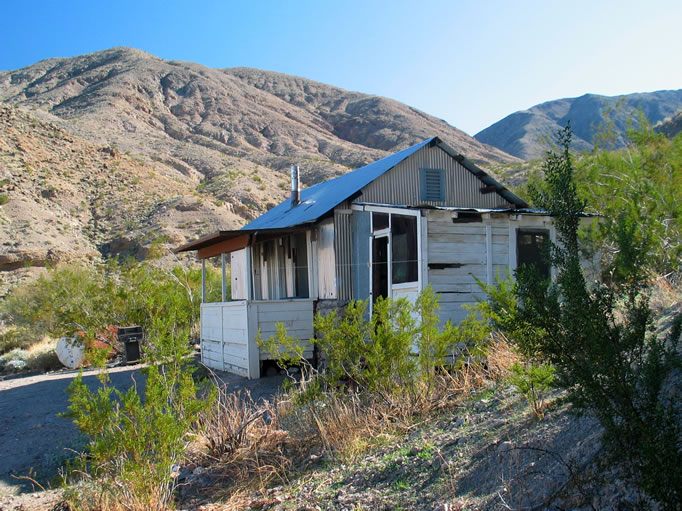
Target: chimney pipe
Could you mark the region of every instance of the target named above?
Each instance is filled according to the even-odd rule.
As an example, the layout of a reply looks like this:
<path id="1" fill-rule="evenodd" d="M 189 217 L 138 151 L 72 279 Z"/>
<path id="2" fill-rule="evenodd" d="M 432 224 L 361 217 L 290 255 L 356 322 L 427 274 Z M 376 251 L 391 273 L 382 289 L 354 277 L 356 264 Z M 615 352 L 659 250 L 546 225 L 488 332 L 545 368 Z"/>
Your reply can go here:
<path id="1" fill-rule="evenodd" d="M 299 167 L 292 165 L 291 168 L 291 195 L 292 207 L 297 205 L 301 203 L 300 196 L 300 188 L 301 190 L 300 181 L 300 174 Z"/>

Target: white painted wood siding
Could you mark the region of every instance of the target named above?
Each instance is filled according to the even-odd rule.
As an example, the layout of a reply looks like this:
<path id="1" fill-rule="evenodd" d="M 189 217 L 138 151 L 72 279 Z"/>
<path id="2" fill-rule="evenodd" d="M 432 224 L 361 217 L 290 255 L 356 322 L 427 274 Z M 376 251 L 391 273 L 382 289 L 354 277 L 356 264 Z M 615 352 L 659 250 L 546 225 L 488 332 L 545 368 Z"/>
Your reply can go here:
<path id="1" fill-rule="evenodd" d="M 283 323 L 288 335 L 301 341 L 305 347 L 304 356 L 311 359 L 313 354 L 312 344 L 308 341 L 313 338 L 313 313 L 312 300 L 285 300 L 283 301 L 271 301 L 253 302 L 249 304 L 249 315 L 253 314 L 257 319 L 257 325 L 261 332 L 261 337 L 265 339 L 275 335 L 277 323 Z M 270 358 L 268 353 L 260 352 L 259 356 L 260 360 L 266 360 Z"/>
<path id="2" fill-rule="evenodd" d="M 313 264 L 317 264 L 318 282 L 318 297 L 321 299 L 334 299 L 337 297 L 336 280 L 336 261 L 334 239 L 334 219 L 330 218 L 321 222 L 318 227 L 317 232 L 317 254 Z"/>
<path id="3" fill-rule="evenodd" d="M 233 300 L 239 300 L 248 299 L 248 249 L 245 248 L 240 250 L 235 251 L 230 254 L 231 286 L 231 296 Z"/>
<path id="4" fill-rule="evenodd" d="M 492 282 L 498 273 L 505 278 L 509 262 L 509 220 L 507 216 L 484 218 L 482 222 L 462 223 L 452 223 L 453 213 L 445 211 L 429 211 L 427 218 L 427 255 L 428 281 L 440 298 L 441 313 L 441 322 L 450 320 L 457 324 L 470 313 L 462 307 L 466 304 L 474 304 L 485 295 L 477 283 L 477 279 L 485 283 Z M 446 265 L 439 269 L 437 265 Z"/>
<path id="5" fill-rule="evenodd" d="M 209 367 L 249 377 L 249 336 L 247 318 L 247 303 L 245 300 L 220 303 L 205 303 L 201 305 L 201 351 L 202 362 Z"/>

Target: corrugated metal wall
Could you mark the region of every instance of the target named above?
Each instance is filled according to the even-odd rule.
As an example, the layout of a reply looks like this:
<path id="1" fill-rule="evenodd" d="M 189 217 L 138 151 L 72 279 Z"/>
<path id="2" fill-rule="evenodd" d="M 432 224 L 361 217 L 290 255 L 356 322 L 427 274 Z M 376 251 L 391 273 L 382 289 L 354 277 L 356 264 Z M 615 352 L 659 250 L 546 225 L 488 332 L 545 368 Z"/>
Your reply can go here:
<path id="1" fill-rule="evenodd" d="M 337 298 L 341 300 L 349 300 L 353 299 L 352 263 L 352 217 L 350 209 L 347 209 L 348 204 L 344 202 L 343 204 L 336 208 L 334 212 L 335 236 L 334 241 L 336 256 L 336 266 Z"/>
<path id="2" fill-rule="evenodd" d="M 481 208 L 510 207 L 512 204 L 496 193 L 481 194 L 480 189 L 486 185 L 439 147 L 425 147 L 371 183 L 363 189 L 360 201 L 376 203 L 395 204 L 414 206 L 425 204 L 437 206 L 447 206 Z M 420 168 L 445 169 L 445 202 L 420 201 Z"/>
<path id="3" fill-rule="evenodd" d="M 353 211 L 351 223 L 352 223 L 352 237 L 353 243 L 352 250 L 353 294 L 352 299 L 361 300 L 367 300 L 370 296 L 370 276 L 369 267 L 370 253 L 369 240 L 371 233 L 370 225 L 371 223 L 371 213 L 363 211 Z"/>

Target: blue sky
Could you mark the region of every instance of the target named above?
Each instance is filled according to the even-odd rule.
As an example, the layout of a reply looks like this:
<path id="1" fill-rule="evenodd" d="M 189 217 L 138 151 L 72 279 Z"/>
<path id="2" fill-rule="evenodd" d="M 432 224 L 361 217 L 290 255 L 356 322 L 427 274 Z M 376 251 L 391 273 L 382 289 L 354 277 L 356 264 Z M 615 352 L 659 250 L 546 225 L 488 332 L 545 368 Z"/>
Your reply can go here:
<path id="1" fill-rule="evenodd" d="M 386 1 L 290 1 L 230 2 L 117 0 L 108 2 L 63 0 L 23 2 L 7 0 L 2 5 L 2 29 L 0 33 L 0 70 L 16 69 L 46 58 L 74 56 L 115 46 L 132 46 L 166 59 L 187 60 L 213 67 L 247 66 L 298 75 L 347 89 L 394 98 L 445 120 L 472 135 L 509 114 L 547 100 L 577 96 L 588 92 L 608 95 L 682 88 L 682 38 L 679 34 L 682 11 L 681 1 L 494 1 L 488 2 L 432 0 L 428 2 Z"/>

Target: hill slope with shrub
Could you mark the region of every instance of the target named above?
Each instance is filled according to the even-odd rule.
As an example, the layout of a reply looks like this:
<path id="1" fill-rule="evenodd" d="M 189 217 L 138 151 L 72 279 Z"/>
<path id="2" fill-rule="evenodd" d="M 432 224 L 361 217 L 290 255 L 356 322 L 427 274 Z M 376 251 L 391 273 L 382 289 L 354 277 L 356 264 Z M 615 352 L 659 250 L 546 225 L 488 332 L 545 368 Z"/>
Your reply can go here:
<path id="1" fill-rule="evenodd" d="M 588 94 L 574 98 L 567 98 L 550 101 L 513 113 L 476 134 L 476 139 L 525 160 L 531 160 L 541 158 L 548 146 L 547 141 L 557 142 L 553 135 L 570 120 L 574 135 L 571 147 L 575 150 L 589 151 L 594 147 L 596 135 L 606 127 L 610 127 L 616 136 L 614 140 L 616 147 L 624 147 L 626 139 L 626 131 L 632 127 L 629 123 L 636 118 L 636 113 L 640 110 L 649 123 L 654 124 L 673 115 L 682 108 L 682 90 L 668 90 L 645 93 L 630 94 L 619 96 L 607 96 Z"/>

